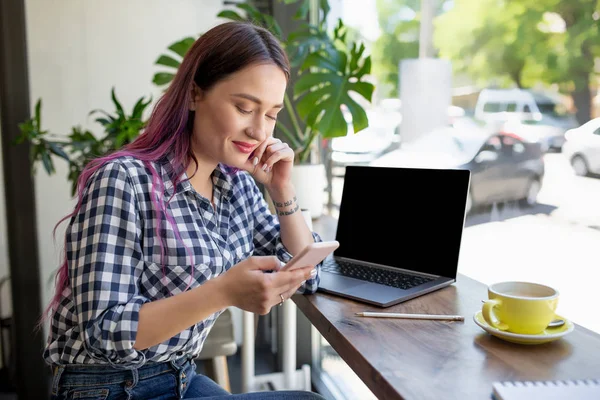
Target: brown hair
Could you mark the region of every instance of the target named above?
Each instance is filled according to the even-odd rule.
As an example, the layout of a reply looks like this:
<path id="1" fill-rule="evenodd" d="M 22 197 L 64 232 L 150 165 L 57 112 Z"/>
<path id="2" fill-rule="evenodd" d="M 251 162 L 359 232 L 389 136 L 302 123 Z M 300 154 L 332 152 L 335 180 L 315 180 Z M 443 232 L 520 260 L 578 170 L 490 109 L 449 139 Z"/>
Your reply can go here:
<path id="1" fill-rule="evenodd" d="M 216 83 L 231 74 L 251 64 L 264 62 L 273 63 L 282 69 L 289 81 L 290 67 L 287 55 L 274 35 L 265 29 L 247 22 L 228 22 L 216 26 L 201 36 L 191 48 L 186 56 L 189 62 L 196 62 L 195 69 L 194 81 L 202 90 L 207 90 Z"/>

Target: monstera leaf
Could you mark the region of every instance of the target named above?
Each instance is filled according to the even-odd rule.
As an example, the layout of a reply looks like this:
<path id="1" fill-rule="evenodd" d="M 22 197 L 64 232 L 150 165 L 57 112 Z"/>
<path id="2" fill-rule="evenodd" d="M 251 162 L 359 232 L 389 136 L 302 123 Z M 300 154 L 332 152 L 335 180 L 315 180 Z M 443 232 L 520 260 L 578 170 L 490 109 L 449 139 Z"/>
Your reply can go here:
<path id="1" fill-rule="evenodd" d="M 257 8 L 250 4 L 246 3 L 236 3 L 234 6 L 242 11 L 241 14 L 233 10 L 224 10 L 217 14 L 217 17 L 229 19 L 235 21 L 248 21 L 264 27 L 274 34 L 278 39 L 282 40 L 282 32 L 279 25 L 273 16 L 261 13 Z"/>
<path id="2" fill-rule="evenodd" d="M 153 78 L 153 83 L 158 86 L 166 86 L 172 81 L 178 69 L 185 54 L 196 40 L 192 37 L 187 37 L 170 45 L 168 49 L 172 53 L 161 54 L 155 63 L 155 64 L 174 70 L 173 72 L 156 72 Z"/>
<path id="3" fill-rule="evenodd" d="M 370 56 L 364 57 L 365 48 L 363 44 L 359 45 L 353 44 L 349 51 L 338 48 L 327 48 L 319 52 L 309 54 L 300 68 L 302 73 L 294 88 L 294 94 L 297 101 L 297 110 L 299 114 L 311 129 L 320 133 L 323 138 L 331 138 L 347 135 L 348 128 L 343 109 L 347 109 L 352 117 L 353 131 L 357 133 L 368 126 L 368 120 L 365 110 L 351 96 L 351 91 L 371 102 L 374 87 L 371 83 L 360 80 L 370 73 L 371 65 Z"/>
<path id="4" fill-rule="evenodd" d="M 327 32 L 323 31 L 315 26 L 307 24 L 302 24 L 298 30 L 289 34 L 287 40 L 284 44 L 287 53 L 292 67 L 300 67 L 305 60 L 308 54 L 317 51 L 323 50 L 327 51 L 335 47 Z"/>

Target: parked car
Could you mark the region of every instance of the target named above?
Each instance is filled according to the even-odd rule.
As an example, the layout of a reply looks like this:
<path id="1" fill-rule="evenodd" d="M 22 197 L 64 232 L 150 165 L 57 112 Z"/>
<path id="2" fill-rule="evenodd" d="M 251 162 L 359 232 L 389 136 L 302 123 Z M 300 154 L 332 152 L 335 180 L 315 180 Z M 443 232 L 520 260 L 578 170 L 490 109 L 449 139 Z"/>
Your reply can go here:
<path id="1" fill-rule="evenodd" d="M 542 121 L 532 120 L 517 120 L 511 119 L 504 124 L 499 131 L 516 135 L 517 135 L 531 142 L 539 142 L 543 152 L 554 150 L 558 151 L 561 150 L 565 140 L 565 135 L 566 129 L 563 127 L 550 125 Z"/>
<path id="2" fill-rule="evenodd" d="M 566 140 L 563 146 L 562 151 L 563 155 L 568 159 L 576 174 L 582 176 L 587 176 L 591 174 L 600 174 L 600 118 L 595 118 L 577 128 L 569 130 L 565 133 Z"/>
<path id="3" fill-rule="evenodd" d="M 526 207 L 536 205 L 538 194 L 542 186 L 545 169 L 542 149 L 540 143 L 527 141 L 513 134 L 497 133 L 474 124 L 462 123 L 436 130 L 409 143 L 403 143 L 401 147 L 374 160 L 368 165 L 394 167 L 441 168 L 457 168 L 470 170 L 472 174 L 470 188 L 467 201 L 467 212 L 480 205 L 517 200 Z M 443 199 L 442 193 L 439 199 Z"/>
<path id="4" fill-rule="evenodd" d="M 356 164 L 365 164 L 379 156 L 392 146 L 393 146 L 397 138 L 395 135 L 397 126 L 401 123 L 401 114 L 397 111 L 385 109 L 366 110 L 369 122 L 369 126 L 358 133 L 354 133 L 352 123 L 350 112 L 344 112 L 344 116 L 348 124 L 348 132 L 346 136 L 338 137 L 331 139 L 331 156 L 333 163 L 337 165 Z"/>
<path id="5" fill-rule="evenodd" d="M 525 138 L 530 141 L 539 141 L 544 150 L 554 149 L 560 150 L 564 142 L 564 135 L 567 130 L 575 128 L 579 126 L 574 114 L 567 111 L 566 107 L 557 99 L 543 92 L 524 89 L 485 89 L 479 94 L 474 114 L 475 118 L 484 122 L 494 129 L 501 131 L 509 131 Z"/>

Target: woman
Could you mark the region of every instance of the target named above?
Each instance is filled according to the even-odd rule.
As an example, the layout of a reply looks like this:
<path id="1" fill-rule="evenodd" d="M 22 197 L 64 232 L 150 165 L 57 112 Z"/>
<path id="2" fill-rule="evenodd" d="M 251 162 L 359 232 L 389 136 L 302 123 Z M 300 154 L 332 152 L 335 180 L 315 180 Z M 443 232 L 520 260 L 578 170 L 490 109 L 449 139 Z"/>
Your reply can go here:
<path id="1" fill-rule="evenodd" d="M 272 137 L 278 112 L 281 110 L 290 69 L 286 55 L 275 38 L 266 30 L 246 23 L 232 22 L 214 27 L 199 38 L 186 55 L 170 87 L 157 104 L 143 133 L 122 151 L 91 161 L 78 181 L 78 201 L 66 231 L 65 258 L 57 276 L 56 293 L 44 316 L 50 317 L 50 330 L 44 358 L 54 368 L 53 399 L 170 399 L 232 396 L 209 379 L 196 374 L 193 358 L 198 355 L 214 321 L 225 308 L 232 306 L 264 315 L 297 291 L 313 293 L 319 282 L 318 273 L 310 268 L 276 272 L 282 263 L 320 237 L 309 230 L 299 210 L 290 178 L 294 153 L 287 145 Z M 233 395 L 242 399 L 322 399 L 314 393 L 289 391 Z M 262 183 L 273 200 L 278 217 L 272 215 L 255 182 Z"/>

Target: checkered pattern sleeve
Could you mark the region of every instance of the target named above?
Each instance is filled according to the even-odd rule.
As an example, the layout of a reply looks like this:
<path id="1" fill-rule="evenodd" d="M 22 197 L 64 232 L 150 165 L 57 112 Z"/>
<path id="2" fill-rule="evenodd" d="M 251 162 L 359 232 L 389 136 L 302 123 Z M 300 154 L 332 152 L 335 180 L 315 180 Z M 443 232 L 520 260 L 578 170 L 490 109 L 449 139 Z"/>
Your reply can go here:
<path id="1" fill-rule="evenodd" d="M 134 349 L 140 308 L 148 299 L 140 295 L 136 283 L 143 266 L 141 243 L 142 229 L 132 183 L 121 163 L 113 161 L 101 167 L 92 178 L 82 199 L 81 207 L 72 220 L 67 232 L 67 256 L 70 280 L 78 323 L 85 349 L 92 358 L 115 365 L 122 364 L 144 364 L 145 354 Z"/>
<path id="2" fill-rule="evenodd" d="M 251 200 L 253 204 L 253 214 L 255 219 L 254 230 L 254 243 L 256 255 L 271 255 L 275 254 L 281 261 L 285 262 L 289 261 L 292 257 L 283 244 L 279 235 L 280 229 L 279 222 L 276 216 L 272 214 L 262 194 L 256 184 L 251 183 L 252 191 Z M 299 289 L 299 293 L 316 293 L 320 279 L 320 264 L 316 266 L 317 274 L 316 276 L 307 280 Z M 317 233 L 313 232 L 313 237 L 316 243 L 322 241 L 321 237 Z"/>

